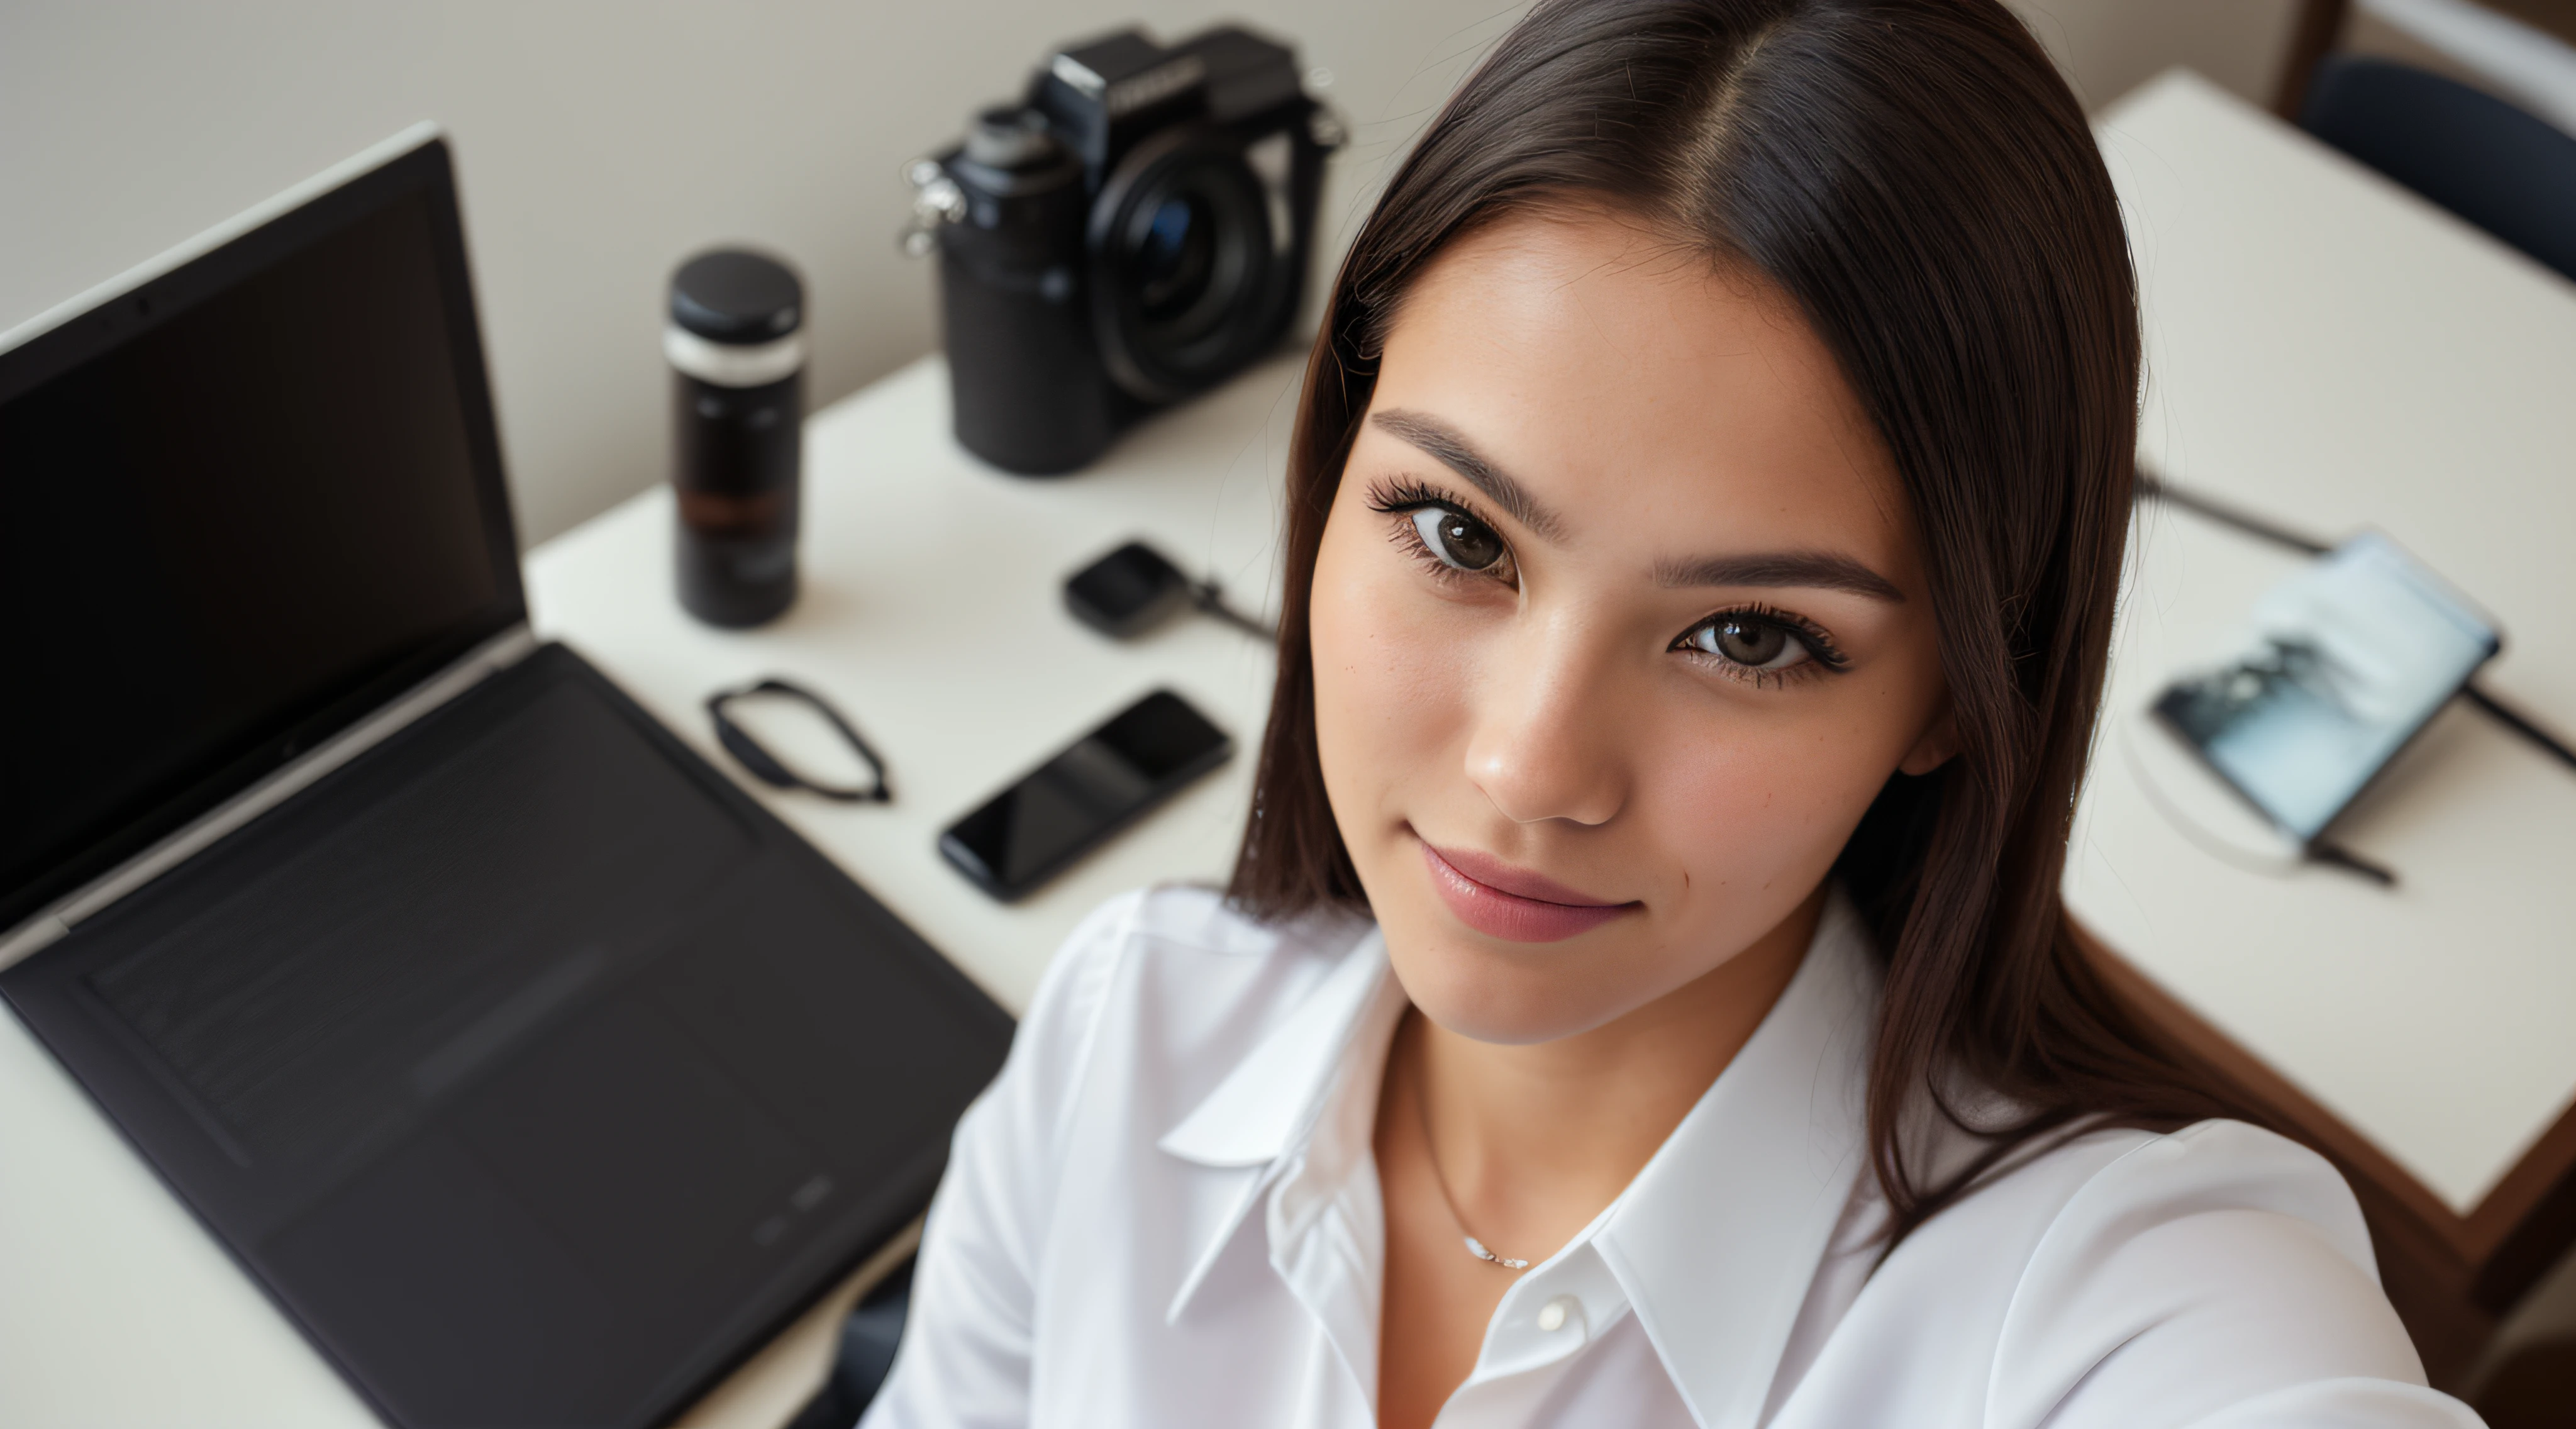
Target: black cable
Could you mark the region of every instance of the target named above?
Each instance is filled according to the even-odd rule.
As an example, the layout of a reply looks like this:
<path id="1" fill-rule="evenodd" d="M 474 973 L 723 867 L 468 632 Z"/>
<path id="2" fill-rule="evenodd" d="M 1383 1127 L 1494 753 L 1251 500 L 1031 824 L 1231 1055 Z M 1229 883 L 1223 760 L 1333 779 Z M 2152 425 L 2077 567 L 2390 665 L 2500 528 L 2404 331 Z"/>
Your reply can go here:
<path id="1" fill-rule="evenodd" d="M 1277 630 L 1258 619 L 1235 609 L 1223 599 L 1221 587 L 1212 579 L 1195 583 L 1191 589 L 1193 604 L 1199 611 L 1262 639 L 1277 641 Z"/>
<path id="2" fill-rule="evenodd" d="M 2309 843 L 2304 854 L 2310 860 L 2352 873 L 2383 888 L 2393 888 L 2398 882 L 2396 874 L 2386 866 L 2356 854 L 2340 844 L 2322 840 Z"/>
<path id="3" fill-rule="evenodd" d="M 2469 702 L 2503 725 L 2552 755 L 2572 769 L 2576 769 L 2576 752 L 2565 742 L 2534 724 L 2528 717 L 2498 699 L 2473 680 L 2461 692 Z"/>
<path id="4" fill-rule="evenodd" d="M 2309 555 L 2323 554 L 2332 549 L 2331 545 L 2298 533 L 2225 502 L 2171 486 L 2141 469 L 2136 475 L 2135 490 L 2138 498 L 2159 500 L 2237 530 Z"/>
<path id="5" fill-rule="evenodd" d="M 2141 469 L 2136 473 L 2135 492 L 2138 499 L 2154 499 L 2263 540 L 2310 555 L 2323 554 L 2332 546 L 2229 503 L 2179 489 Z M 2474 679 L 2463 686 L 2462 693 L 2473 706 L 2572 769 L 2576 769 L 2576 748 L 2495 696 Z"/>

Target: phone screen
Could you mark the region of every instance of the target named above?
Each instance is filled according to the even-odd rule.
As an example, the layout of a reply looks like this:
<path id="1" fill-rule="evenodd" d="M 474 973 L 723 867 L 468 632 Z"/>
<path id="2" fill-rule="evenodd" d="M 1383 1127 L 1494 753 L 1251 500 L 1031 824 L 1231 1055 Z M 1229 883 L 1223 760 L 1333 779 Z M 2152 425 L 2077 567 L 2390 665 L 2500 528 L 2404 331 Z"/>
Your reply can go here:
<path id="1" fill-rule="evenodd" d="M 1094 730 L 951 826 L 940 838 L 941 853 L 975 882 L 1006 900 L 1023 895 L 1185 785 L 1222 764 L 1233 750 L 1229 737 L 1174 693 L 1156 690 Z"/>
<path id="2" fill-rule="evenodd" d="M 2498 647 L 2497 632 L 2468 602 L 2386 537 L 2371 533 L 2354 538 L 2262 597 L 2233 659 L 2174 683 L 2158 699 L 2154 712 L 2233 787 L 2287 833 L 2311 843 Z"/>

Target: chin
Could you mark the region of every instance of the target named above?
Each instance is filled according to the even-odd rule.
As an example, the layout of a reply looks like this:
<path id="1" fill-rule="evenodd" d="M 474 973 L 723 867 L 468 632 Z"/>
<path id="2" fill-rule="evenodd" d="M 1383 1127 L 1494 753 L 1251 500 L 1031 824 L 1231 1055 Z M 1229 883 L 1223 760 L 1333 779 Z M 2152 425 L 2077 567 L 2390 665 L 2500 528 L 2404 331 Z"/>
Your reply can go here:
<path id="1" fill-rule="evenodd" d="M 1621 987 L 1624 980 L 1606 976 L 1604 951 L 1584 947 L 1591 935 L 1561 943 L 1511 948 L 1454 930 L 1421 926 L 1428 920 L 1404 919 L 1401 924 L 1383 920 L 1392 965 L 1411 1002 L 1429 1020 L 1449 1033 L 1492 1044 L 1527 1045 L 1558 1040 L 1592 1030 L 1653 999 L 1654 990 Z"/>

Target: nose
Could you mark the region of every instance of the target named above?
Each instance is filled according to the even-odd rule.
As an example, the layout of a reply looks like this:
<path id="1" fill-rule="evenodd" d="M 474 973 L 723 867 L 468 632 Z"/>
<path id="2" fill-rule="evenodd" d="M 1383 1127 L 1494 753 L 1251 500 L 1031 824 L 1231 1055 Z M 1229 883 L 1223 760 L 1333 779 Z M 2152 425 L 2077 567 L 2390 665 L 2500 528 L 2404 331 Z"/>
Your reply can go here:
<path id="1" fill-rule="evenodd" d="M 1571 618 L 1532 625 L 1494 651 L 1504 659 L 1481 680 L 1465 757 L 1467 776 L 1504 816 L 1522 824 L 1561 819 L 1588 826 L 1606 823 L 1625 806 L 1633 770 L 1626 756 L 1625 697 L 1612 644 Z"/>

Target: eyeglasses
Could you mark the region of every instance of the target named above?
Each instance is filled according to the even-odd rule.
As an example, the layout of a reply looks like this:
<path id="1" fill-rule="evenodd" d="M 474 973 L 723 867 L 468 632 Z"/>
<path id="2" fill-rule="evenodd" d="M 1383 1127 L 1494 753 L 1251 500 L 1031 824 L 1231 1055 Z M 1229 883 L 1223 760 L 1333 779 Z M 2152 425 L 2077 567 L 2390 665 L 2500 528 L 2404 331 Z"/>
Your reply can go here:
<path id="1" fill-rule="evenodd" d="M 828 798 L 846 802 L 890 803 L 892 798 L 883 761 L 852 725 L 820 695 L 782 679 L 765 678 L 751 684 L 718 692 L 705 701 L 719 744 L 753 776 L 779 789 L 803 789 Z M 869 782 L 861 788 L 809 778 L 763 745 L 728 714 L 730 704 L 763 696 L 777 696 L 803 703 L 821 717 L 854 751 L 868 771 Z"/>

